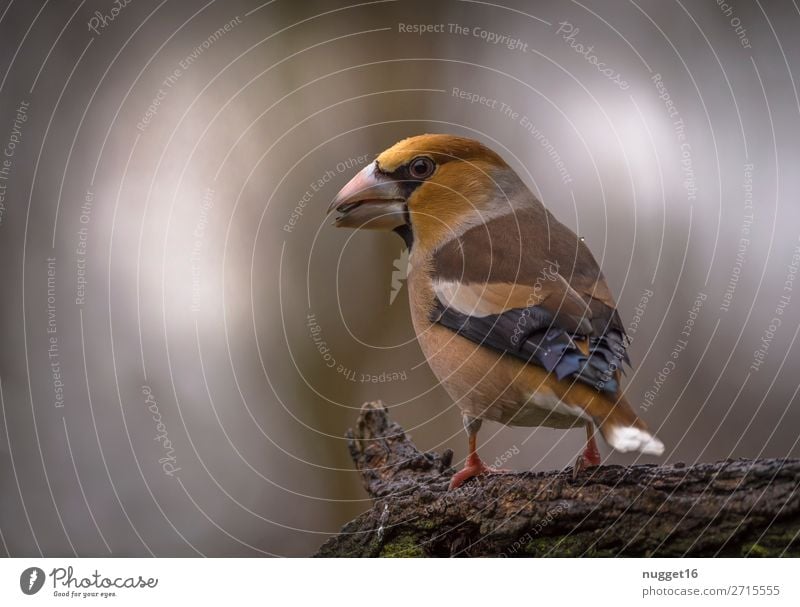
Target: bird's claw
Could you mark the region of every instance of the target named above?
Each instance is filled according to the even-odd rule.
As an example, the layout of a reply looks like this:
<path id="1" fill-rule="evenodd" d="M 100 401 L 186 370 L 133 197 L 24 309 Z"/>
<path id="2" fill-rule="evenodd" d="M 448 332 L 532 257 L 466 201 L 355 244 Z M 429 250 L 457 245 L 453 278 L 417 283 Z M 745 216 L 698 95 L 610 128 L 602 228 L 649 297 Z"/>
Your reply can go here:
<path id="1" fill-rule="evenodd" d="M 593 449 L 587 446 L 587 448 L 579 455 L 573 468 L 572 474 L 573 480 L 577 478 L 579 474 L 590 468 L 593 468 L 599 466 L 601 462 L 601 458 L 599 453 L 596 448 Z"/>
<path id="2" fill-rule="evenodd" d="M 474 477 L 487 474 L 501 474 L 511 472 L 508 470 L 495 468 L 484 464 L 481 460 L 477 459 L 476 461 L 467 461 L 464 467 L 452 477 L 448 490 L 455 490 L 468 480 Z"/>

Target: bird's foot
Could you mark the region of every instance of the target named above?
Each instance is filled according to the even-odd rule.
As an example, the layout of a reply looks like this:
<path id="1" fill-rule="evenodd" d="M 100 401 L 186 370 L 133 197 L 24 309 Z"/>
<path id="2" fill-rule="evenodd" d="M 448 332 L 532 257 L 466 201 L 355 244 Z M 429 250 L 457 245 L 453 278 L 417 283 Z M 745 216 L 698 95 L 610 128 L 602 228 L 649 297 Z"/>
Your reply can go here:
<path id="1" fill-rule="evenodd" d="M 578 457 L 573 470 L 573 479 L 577 477 L 582 472 L 590 468 L 600 465 L 601 461 L 601 456 L 593 440 L 591 443 L 587 445 L 585 449 Z"/>
<path id="2" fill-rule="evenodd" d="M 464 468 L 455 474 L 452 478 L 449 486 L 449 490 L 453 490 L 459 487 L 468 480 L 474 477 L 486 474 L 506 473 L 510 470 L 495 468 L 487 465 L 476 455 L 467 458 Z"/>

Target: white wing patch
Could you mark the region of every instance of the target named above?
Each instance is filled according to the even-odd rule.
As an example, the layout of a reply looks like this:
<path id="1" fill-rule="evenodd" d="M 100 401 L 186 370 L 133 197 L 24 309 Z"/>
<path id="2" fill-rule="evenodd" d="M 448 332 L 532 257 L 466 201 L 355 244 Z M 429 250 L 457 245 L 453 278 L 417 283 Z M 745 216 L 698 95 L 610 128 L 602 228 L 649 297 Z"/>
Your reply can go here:
<path id="1" fill-rule="evenodd" d="M 456 280 L 444 280 L 440 279 L 433 282 L 433 290 L 442 304 L 464 315 L 475 317 L 483 317 L 500 314 L 514 308 L 526 308 L 540 303 L 541 297 L 536 288 L 523 285 L 499 282 L 481 283 L 466 283 Z"/>
<path id="2" fill-rule="evenodd" d="M 466 285 L 458 281 L 450 281 L 440 280 L 434 282 L 433 286 L 435 294 L 444 305 L 466 315 L 476 317 L 484 317 L 497 312 L 492 311 L 490 305 L 481 298 L 481 285 Z"/>

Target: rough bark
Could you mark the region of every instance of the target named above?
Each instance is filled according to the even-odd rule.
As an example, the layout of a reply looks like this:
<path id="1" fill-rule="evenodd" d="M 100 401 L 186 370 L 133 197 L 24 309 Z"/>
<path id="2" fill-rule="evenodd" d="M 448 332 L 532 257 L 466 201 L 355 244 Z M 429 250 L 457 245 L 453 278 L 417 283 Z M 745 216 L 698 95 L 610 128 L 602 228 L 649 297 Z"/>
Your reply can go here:
<path id="1" fill-rule="evenodd" d="M 601 466 L 573 477 L 570 471 L 497 474 L 473 479 L 457 490 L 448 492 L 453 452 L 421 453 L 396 422 L 391 421 L 382 402 L 364 404 L 355 429 L 347 432 L 349 450 L 373 504 L 372 508 L 344 526 L 340 534 L 326 541 L 316 556 L 744 556 L 800 556 L 800 460 L 734 460 L 689 466 L 678 464 L 671 465 Z"/>

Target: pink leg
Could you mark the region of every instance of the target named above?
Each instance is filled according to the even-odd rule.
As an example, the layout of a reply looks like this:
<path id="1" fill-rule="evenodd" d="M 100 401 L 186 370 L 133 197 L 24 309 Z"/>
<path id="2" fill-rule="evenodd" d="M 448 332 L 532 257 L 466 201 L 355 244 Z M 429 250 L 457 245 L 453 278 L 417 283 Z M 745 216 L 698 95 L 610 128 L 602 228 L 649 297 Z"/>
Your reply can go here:
<path id="1" fill-rule="evenodd" d="M 594 425 L 589 421 L 586 426 L 587 438 L 587 444 L 582 454 L 578 458 L 572 473 L 574 478 L 581 472 L 588 468 L 598 466 L 601 462 L 601 458 L 594 435 Z"/>
<path id="2" fill-rule="evenodd" d="M 464 425 L 468 433 L 469 445 L 469 452 L 465 462 L 464 468 L 455 474 L 452 478 L 449 486 L 449 490 L 453 490 L 459 487 L 466 481 L 473 477 L 485 474 L 506 472 L 506 470 L 496 469 L 485 464 L 480 458 L 477 453 L 477 432 L 481 425 L 481 420 L 476 418 L 469 418 L 464 415 Z"/>

